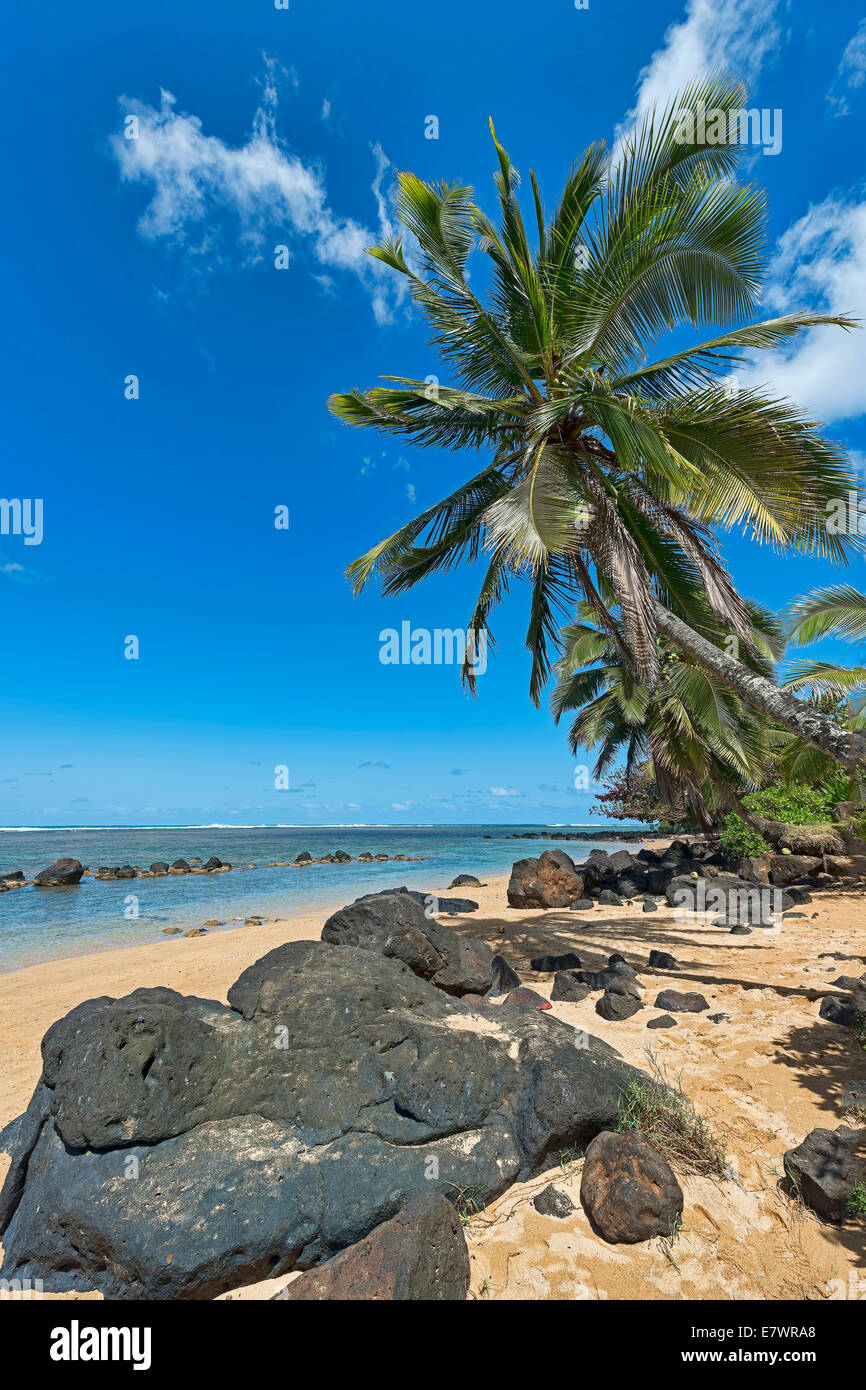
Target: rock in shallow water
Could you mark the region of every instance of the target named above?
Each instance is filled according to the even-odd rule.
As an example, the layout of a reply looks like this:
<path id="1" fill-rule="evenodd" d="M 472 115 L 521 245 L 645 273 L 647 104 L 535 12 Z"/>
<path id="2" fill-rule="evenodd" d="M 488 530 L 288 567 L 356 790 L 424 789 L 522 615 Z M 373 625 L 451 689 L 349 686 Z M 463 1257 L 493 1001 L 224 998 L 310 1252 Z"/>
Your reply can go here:
<path id="1" fill-rule="evenodd" d="M 449 1197 L 469 1187 L 484 1204 L 559 1150 L 587 1142 L 616 1123 L 620 1091 L 633 1073 L 611 1047 L 589 1036 L 578 1049 L 573 1028 L 530 1009 L 474 1010 L 414 975 L 407 965 L 355 947 L 295 941 L 281 946 L 245 971 L 229 992 L 230 1006 L 161 989 L 142 989 L 118 1001 L 105 997 L 84 1002 L 49 1030 L 43 1042 L 44 1073 L 27 1112 L 0 1137 L 12 1160 L 0 1200 L 5 1278 L 42 1278 L 50 1291 L 97 1289 L 110 1298 L 207 1299 L 232 1287 L 314 1265 L 361 1239 L 411 1199 L 432 1191 Z M 430 1180 L 430 1158 L 437 1159 L 438 1177 Z"/>
<path id="2" fill-rule="evenodd" d="M 83 866 L 77 859 L 65 857 L 55 861 L 49 866 L 41 871 L 35 876 L 34 883 L 40 887 L 77 885 L 83 873 Z"/>

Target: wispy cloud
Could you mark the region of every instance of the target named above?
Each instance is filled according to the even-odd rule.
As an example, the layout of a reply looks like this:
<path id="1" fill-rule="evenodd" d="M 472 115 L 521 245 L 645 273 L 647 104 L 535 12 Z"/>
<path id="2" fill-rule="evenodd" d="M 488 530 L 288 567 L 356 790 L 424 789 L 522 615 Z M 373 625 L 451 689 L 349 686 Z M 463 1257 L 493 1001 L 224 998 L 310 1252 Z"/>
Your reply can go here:
<path id="1" fill-rule="evenodd" d="M 776 20 L 779 0 L 688 0 L 684 19 L 666 29 L 662 44 L 639 75 L 635 104 L 616 133 L 618 138 L 637 120 L 641 120 L 656 103 L 664 104 L 672 94 L 700 75 L 719 68 L 730 69 L 750 83 L 756 80 L 767 55 L 779 46 L 780 35 Z"/>
<path id="2" fill-rule="evenodd" d="M 0 554 L 0 578 L 4 577 L 16 582 L 25 583 L 34 583 L 37 577 L 37 571 L 23 565 L 19 562 L 5 560 L 2 554 Z"/>
<path id="3" fill-rule="evenodd" d="M 497 797 L 519 797 L 523 793 L 517 789 L 504 787 L 490 787 L 488 790 L 490 795 Z"/>
<path id="4" fill-rule="evenodd" d="M 771 312 L 782 313 L 795 310 L 830 311 L 866 321 L 866 201 L 858 194 L 836 194 L 813 206 L 781 236 L 772 259 L 765 303 Z M 788 349 L 760 354 L 749 368 L 739 374 L 739 382 L 747 386 L 767 385 L 774 394 L 787 396 L 826 422 L 850 419 L 865 413 L 866 405 L 863 388 L 862 346 L 839 328 L 821 326 L 807 333 Z"/>
<path id="5" fill-rule="evenodd" d="M 863 86 L 866 81 L 866 19 L 863 19 L 844 51 L 832 83 L 825 96 L 837 118 L 851 114 L 850 93 Z"/>
<path id="6" fill-rule="evenodd" d="M 233 147 L 217 135 L 205 133 L 201 118 L 178 110 L 175 96 L 163 89 L 158 108 L 136 99 L 121 98 L 125 129 L 109 140 L 123 180 L 149 187 L 151 197 L 137 225 L 143 239 L 170 244 L 198 271 L 257 263 L 278 244 L 286 244 L 326 269 L 355 275 L 370 296 L 377 322 L 390 322 L 399 294 L 397 279 L 364 252 L 367 247 L 392 230 L 385 187 L 389 162 L 380 145 L 373 145 L 374 175 L 371 187 L 379 225 L 375 231 L 351 217 L 340 215 L 329 206 L 324 172 L 319 163 L 291 151 L 278 129 L 278 74 L 274 60 L 267 60 L 262 97 L 246 142 Z"/>

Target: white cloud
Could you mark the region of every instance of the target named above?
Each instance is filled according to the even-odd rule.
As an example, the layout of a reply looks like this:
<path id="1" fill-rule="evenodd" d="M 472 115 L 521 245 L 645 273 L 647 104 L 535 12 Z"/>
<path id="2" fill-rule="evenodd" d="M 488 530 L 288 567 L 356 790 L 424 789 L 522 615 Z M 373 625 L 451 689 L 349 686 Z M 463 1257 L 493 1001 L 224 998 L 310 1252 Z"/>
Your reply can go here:
<path id="1" fill-rule="evenodd" d="M 522 792 L 517 789 L 500 787 L 490 787 L 488 790 L 489 794 L 496 797 L 517 797 L 522 795 Z"/>
<path id="2" fill-rule="evenodd" d="M 780 36 L 775 20 L 779 0 L 688 0 L 685 19 L 669 27 L 659 48 L 639 75 L 635 104 L 616 133 L 618 137 L 657 103 L 665 103 L 671 95 L 697 77 L 718 68 L 727 68 L 750 83 L 756 80 L 766 55 L 779 45 Z"/>
<path id="3" fill-rule="evenodd" d="M 866 321 L 866 201 L 855 195 L 832 195 L 810 209 L 781 236 L 771 263 L 768 288 L 763 301 L 772 314 L 797 310 L 835 312 Z M 808 332 L 787 349 L 758 355 L 751 366 L 738 374 L 741 385 L 766 386 L 775 394 L 785 396 L 826 422 L 850 419 L 866 412 L 862 359 L 864 347 L 858 339 L 862 329 L 850 334 L 836 327 L 819 327 Z"/>
<path id="4" fill-rule="evenodd" d="M 862 87 L 866 81 L 866 19 L 863 19 L 844 51 L 833 81 L 826 95 L 827 100 L 833 109 L 833 114 L 837 117 L 848 115 L 851 109 L 849 98 L 850 90 Z"/>
<path id="5" fill-rule="evenodd" d="M 257 263 L 280 242 L 303 247 L 320 266 L 357 275 L 371 296 L 377 322 L 389 323 L 400 288 L 395 276 L 365 254 L 365 249 L 392 229 L 384 187 L 389 162 L 379 144 L 373 147 L 375 174 L 371 188 L 379 217 L 376 232 L 350 217 L 340 216 L 329 207 L 323 168 L 290 151 L 277 129 L 278 96 L 273 62 L 268 62 L 262 98 L 246 143 L 234 148 L 216 135 L 204 134 L 202 119 L 177 110 L 175 96 L 163 90 L 158 109 L 138 100 L 120 99 L 125 121 L 131 116 L 137 119 L 137 139 L 115 133 L 110 143 L 124 182 L 144 184 L 152 195 L 138 223 L 139 235 L 151 241 L 164 241 L 184 251 L 200 271 L 229 263 L 236 257 L 245 265 Z M 233 227 L 236 247 L 231 255 L 223 252 Z"/>

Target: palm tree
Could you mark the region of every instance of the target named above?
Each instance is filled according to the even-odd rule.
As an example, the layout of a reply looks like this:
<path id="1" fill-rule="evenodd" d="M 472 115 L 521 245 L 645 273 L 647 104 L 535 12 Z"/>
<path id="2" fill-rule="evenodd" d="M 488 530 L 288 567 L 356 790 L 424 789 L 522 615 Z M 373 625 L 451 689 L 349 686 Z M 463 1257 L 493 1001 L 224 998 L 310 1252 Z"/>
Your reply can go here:
<path id="1" fill-rule="evenodd" d="M 593 776 L 602 778 L 624 754 L 625 776 L 651 771 L 660 799 L 671 811 L 683 804 L 709 829 L 723 811 L 735 810 L 752 823 L 757 819 L 742 806 L 741 796 L 761 785 L 770 762 L 768 721 L 662 637 L 658 639 L 658 679 L 652 687 L 638 680 L 614 641 L 593 621 L 590 605 L 581 603 L 579 620 L 563 630 L 563 653 L 550 703 L 557 723 L 566 711 L 578 710 L 568 735 L 571 750 L 599 748 Z M 770 615 L 750 604 L 756 646 L 762 655 L 749 657 L 750 668 L 768 677 L 781 644 L 780 630 Z"/>
<path id="2" fill-rule="evenodd" d="M 843 728 L 857 731 L 866 729 L 866 667 L 859 665 L 849 667 L 839 663 L 807 659 L 791 665 L 782 684 L 785 689 L 801 694 Z M 796 645 L 808 645 L 825 637 L 835 637 L 854 642 L 866 642 L 866 595 L 849 585 L 838 585 L 813 591 L 792 601 L 786 612 L 789 640 Z M 778 731 L 773 738 L 777 746 L 780 771 L 790 780 L 815 781 L 830 771 L 830 760 L 814 746 L 787 732 Z M 860 800 L 865 798 L 861 779 Z"/>
<path id="3" fill-rule="evenodd" d="M 476 639 L 516 575 L 530 583 L 530 695 L 537 704 L 549 673 L 561 617 L 583 599 L 638 678 L 651 686 L 657 677 L 657 634 L 664 636 L 739 697 L 848 767 L 866 755 L 866 736 L 851 735 L 736 657 L 752 643 L 750 617 L 719 556 L 712 529 L 739 527 L 760 542 L 844 560 L 852 541 L 823 527 L 827 507 L 853 482 L 845 454 L 792 405 L 752 390 L 729 391 L 723 377 L 748 349 L 771 349 L 818 322 L 853 326 L 845 317 L 802 314 L 734 327 L 704 342 L 648 362 L 659 337 L 685 324 L 740 323 L 755 313 L 765 266 L 762 251 L 763 196 L 735 182 L 736 146 L 688 143 L 677 113 L 698 105 L 727 112 L 743 108 L 746 93 L 738 83 L 721 75 L 693 85 L 642 123 L 614 160 L 598 142 L 573 166 L 552 216 L 547 217 L 535 173 L 531 174 L 536 234 L 531 246 L 518 197 L 519 177 L 495 135 L 500 218 L 498 228 L 476 205 L 471 188 L 399 176 L 398 210 L 410 240 L 392 236 L 370 252 L 403 277 L 457 386 L 389 376 L 392 385 L 334 395 L 329 404 L 337 418 L 432 446 L 490 451 L 492 457 L 466 482 L 352 563 L 348 572 L 357 592 L 376 574 L 391 595 L 464 560 L 487 563 L 468 631 Z M 475 246 L 488 258 L 489 284 L 482 300 L 470 283 L 468 261 Z M 707 607 L 728 634 L 723 651 L 703 622 Z M 615 596 L 617 619 L 601 595 L 606 585 Z"/>

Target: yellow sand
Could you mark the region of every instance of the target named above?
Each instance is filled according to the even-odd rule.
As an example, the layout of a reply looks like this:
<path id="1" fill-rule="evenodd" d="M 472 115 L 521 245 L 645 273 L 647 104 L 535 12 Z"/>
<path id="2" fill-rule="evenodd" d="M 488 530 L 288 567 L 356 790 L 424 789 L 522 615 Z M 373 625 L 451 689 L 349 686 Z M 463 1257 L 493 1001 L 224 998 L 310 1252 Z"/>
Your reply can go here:
<path id="1" fill-rule="evenodd" d="M 483 936 L 513 963 L 527 983 L 548 995 L 553 978 L 530 973 L 530 956 L 575 949 L 590 964 L 616 950 L 638 967 L 647 1007 L 626 1022 L 608 1023 L 595 1014 L 596 994 L 579 1004 L 554 1004 L 553 1015 L 605 1039 L 634 1064 L 647 1068 L 649 1048 L 658 1066 L 682 1088 L 723 1139 L 732 1174 L 728 1179 L 681 1178 L 686 1198 L 682 1232 L 671 1246 L 659 1240 L 633 1247 L 607 1245 L 593 1234 L 579 1206 L 580 1162 L 572 1162 L 510 1190 L 467 1225 L 472 1267 L 471 1297 L 518 1299 L 824 1299 L 850 1289 L 850 1270 L 866 1284 L 866 1223 L 839 1229 L 823 1225 L 779 1192 L 783 1153 L 816 1127 L 834 1128 L 844 1120 L 840 1098 L 846 1082 L 866 1077 L 866 1054 L 844 1030 L 818 1020 L 819 1000 L 838 974 L 861 974 L 866 960 L 866 918 L 860 893 L 819 895 L 779 929 L 737 938 L 700 920 L 681 921 L 670 909 L 642 915 L 639 905 L 586 912 L 508 910 L 503 876 L 470 893 L 481 905 L 473 916 L 450 920 L 461 932 Z M 284 940 L 318 939 L 327 910 L 317 910 L 292 919 L 53 962 L 0 976 L 0 1031 L 5 1063 L 0 1074 L 0 1127 L 24 1109 L 40 1072 L 40 1040 L 48 1025 L 85 998 L 158 985 L 225 1001 L 227 989 L 245 967 Z M 647 1030 L 657 992 L 664 988 L 700 991 L 714 1012 L 729 1013 L 732 1023 L 713 1024 L 705 1014 L 679 1016 L 675 1029 Z M 565 1221 L 538 1215 L 531 1197 L 553 1179 L 570 1194 L 577 1210 Z M 658 974 L 643 968 L 653 946 L 671 952 L 681 964 L 677 975 Z M 286 1277 L 227 1296 L 268 1297 Z M 821 951 L 841 951 L 861 961 L 819 961 Z M 0 1154 L 0 1178 L 9 1160 Z"/>

